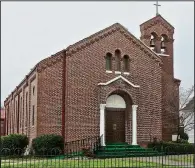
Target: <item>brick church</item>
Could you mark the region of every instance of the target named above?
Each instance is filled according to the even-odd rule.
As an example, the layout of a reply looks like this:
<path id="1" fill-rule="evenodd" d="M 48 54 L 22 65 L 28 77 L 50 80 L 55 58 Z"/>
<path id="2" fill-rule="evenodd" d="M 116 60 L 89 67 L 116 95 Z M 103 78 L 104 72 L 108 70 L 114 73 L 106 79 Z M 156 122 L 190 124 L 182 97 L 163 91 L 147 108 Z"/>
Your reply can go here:
<path id="1" fill-rule="evenodd" d="M 145 22 L 140 25 L 141 36 L 139 40 L 118 22 L 94 34 L 39 62 L 34 67 L 14 90 L 6 99 L 4 103 L 6 114 L 6 134 L 16 133 L 25 134 L 29 137 L 30 141 L 37 136 L 44 134 L 58 134 L 63 136 L 65 142 L 67 142 L 95 136 L 102 136 L 102 145 L 111 142 L 127 142 L 134 145 L 139 144 L 146 143 L 156 138 L 160 140 L 168 141 L 172 139 L 172 135 L 177 132 L 178 124 L 179 90 L 180 80 L 174 78 L 174 71 L 173 64 L 174 52 L 173 48 L 174 44 L 174 27 L 169 23 L 160 15 L 156 15 L 155 17 Z"/>

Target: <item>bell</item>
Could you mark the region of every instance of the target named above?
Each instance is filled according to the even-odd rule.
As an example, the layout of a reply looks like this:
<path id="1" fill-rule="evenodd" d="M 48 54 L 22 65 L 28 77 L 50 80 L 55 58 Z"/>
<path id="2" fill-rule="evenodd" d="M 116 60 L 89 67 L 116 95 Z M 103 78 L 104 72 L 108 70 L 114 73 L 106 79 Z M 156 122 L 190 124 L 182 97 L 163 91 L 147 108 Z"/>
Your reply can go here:
<path id="1" fill-rule="evenodd" d="M 152 38 L 150 42 L 150 47 L 155 47 L 154 40 Z"/>
<path id="2" fill-rule="evenodd" d="M 161 43 L 161 49 L 165 49 L 165 47 L 166 49 L 165 44 L 163 40 Z"/>

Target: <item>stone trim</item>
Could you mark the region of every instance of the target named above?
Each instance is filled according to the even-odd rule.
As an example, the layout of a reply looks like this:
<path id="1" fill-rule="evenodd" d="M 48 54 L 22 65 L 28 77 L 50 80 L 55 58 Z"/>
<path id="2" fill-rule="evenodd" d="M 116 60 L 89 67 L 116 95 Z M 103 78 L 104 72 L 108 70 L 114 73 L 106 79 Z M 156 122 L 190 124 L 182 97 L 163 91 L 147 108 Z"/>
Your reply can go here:
<path id="1" fill-rule="evenodd" d="M 106 70 L 106 73 L 112 73 L 112 71 L 110 70 Z"/>
<path id="2" fill-rule="evenodd" d="M 171 56 L 167 54 L 157 53 L 157 55 L 162 56 L 168 57 Z"/>
<path id="3" fill-rule="evenodd" d="M 121 72 L 119 71 L 115 71 L 115 74 L 121 74 Z"/>
<path id="4" fill-rule="evenodd" d="M 121 76 L 117 76 L 117 77 L 112 79 L 109 81 L 105 83 L 100 83 L 97 85 L 104 85 L 102 86 L 108 85 L 113 82 L 119 79 L 121 79 L 133 87 L 138 88 L 141 86 L 137 85 L 136 85 L 132 83 L 128 80 L 122 76 L 120 75 Z"/>

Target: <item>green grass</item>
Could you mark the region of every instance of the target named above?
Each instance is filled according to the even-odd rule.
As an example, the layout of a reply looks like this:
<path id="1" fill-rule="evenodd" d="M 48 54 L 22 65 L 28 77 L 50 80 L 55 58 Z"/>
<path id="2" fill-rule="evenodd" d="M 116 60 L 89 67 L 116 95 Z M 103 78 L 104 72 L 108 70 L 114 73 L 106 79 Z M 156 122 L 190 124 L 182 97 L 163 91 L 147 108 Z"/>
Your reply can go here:
<path id="1" fill-rule="evenodd" d="M 189 154 L 191 155 L 183 155 L 169 156 L 169 159 L 175 161 L 184 162 L 182 163 L 190 162 L 188 163 L 193 163 L 194 158 L 195 159 L 193 154 Z"/>
<path id="2" fill-rule="evenodd" d="M 144 157 L 130 158 L 122 158 L 102 159 L 90 159 L 83 157 L 78 157 L 67 159 L 60 159 L 60 157 L 52 158 L 43 158 L 27 157 L 22 159 L 23 158 L 2 159 L 1 162 L 1 167 L 4 168 L 8 168 L 12 167 L 17 168 L 32 168 L 30 167 L 37 168 L 80 168 L 78 167 L 87 168 L 91 168 L 89 167 L 98 168 L 103 168 L 120 167 L 124 167 L 122 168 L 129 167 L 137 167 L 137 168 L 141 167 L 150 168 L 148 167 L 161 168 L 178 168 L 178 166 L 168 166 L 160 164 L 162 159 L 156 160 L 160 162 L 155 162 L 155 156 L 152 160 L 152 157 L 148 158 Z M 173 156 L 168 156 L 163 157 L 169 160 L 168 162 L 164 161 L 164 164 L 169 164 L 172 162 L 171 161 L 184 163 L 182 164 L 186 166 L 186 163 L 192 164 L 193 162 L 193 155 L 181 155 Z"/>
<path id="3" fill-rule="evenodd" d="M 17 162 L 9 164 L 4 162 L 5 163 L 2 163 L 1 167 L 4 168 L 12 167 L 14 165 L 15 168 L 26 168 L 30 167 L 39 168 L 37 167 L 46 168 L 54 168 L 75 167 L 81 167 L 85 168 L 94 167 L 100 168 L 104 167 L 108 168 L 115 167 L 139 167 L 143 166 L 147 167 L 148 166 L 161 167 L 161 165 L 157 163 L 148 162 L 132 160 L 133 159 L 116 158 L 118 159 L 82 159 L 77 160 L 69 159 L 65 160 L 53 159 L 38 160 L 24 161 L 23 163 L 21 162 Z"/>
<path id="4" fill-rule="evenodd" d="M 139 160 L 135 160 L 131 158 L 127 158 L 107 159 L 87 159 L 83 157 L 83 159 L 81 158 L 80 157 L 78 161 L 75 157 L 75 159 L 66 159 L 62 160 L 56 159 L 44 159 L 36 160 L 38 159 L 24 160 L 12 160 L 12 162 L 10 163 L 6 163 L 3 159 L 3 161 L 1 165 L 2 168 L 8 168 L 12 167 L 17 168 L 31 168 L 29 167 L 38 168 L 65 168 L 63 167 L 70 168 L 72 167 L 77 168 L 81 167 L 84 168 L 91 168 L 89 167 L 98 168 L 102 168 L 121 167 L 125 168 L 126 167 L 147 167 L 145 168 L 152 167 L 156 167 L 160 168 L 164 167 L 165 168 L 167 166 L 162 166 L 162 164 L 151 162 L 141 160 L 141 157 Z M 169 168 L 177 168 L 177 166 L 169 166 Z"/>

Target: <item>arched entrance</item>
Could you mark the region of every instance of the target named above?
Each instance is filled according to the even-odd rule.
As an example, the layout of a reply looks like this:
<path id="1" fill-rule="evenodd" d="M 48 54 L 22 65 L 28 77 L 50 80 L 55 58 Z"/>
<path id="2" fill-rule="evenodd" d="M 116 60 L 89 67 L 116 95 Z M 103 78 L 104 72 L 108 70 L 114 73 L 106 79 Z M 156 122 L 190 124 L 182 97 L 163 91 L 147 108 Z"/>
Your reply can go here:
<path id="1" fill-rule="evenodd" d="M 109 96 L 106 101 L 105 116 L 105 139 L 106 143 L 112 143 L 121 142 L 125 142 L 125 119 L 126 103 L 124 99 L 120 95 L 116 94 L 113 94 Z"/>
<path id="2" fill-rule="evenodd" d="M 126 92 L 122 90 L 116 90 L 109 95 L 105 101 L 105 104 L 100 104 L 100 129 L 101 145 L 104 146 L 109 143 L 120 142 L 124 142 L 131 141 L 132 146 L 133 145 L 137 145 L 137 109 L 138 105 L 134 104 L 132 97 Z"/>

